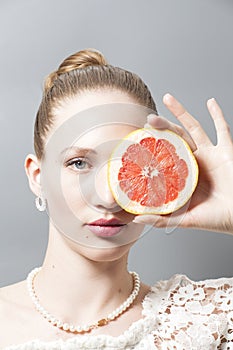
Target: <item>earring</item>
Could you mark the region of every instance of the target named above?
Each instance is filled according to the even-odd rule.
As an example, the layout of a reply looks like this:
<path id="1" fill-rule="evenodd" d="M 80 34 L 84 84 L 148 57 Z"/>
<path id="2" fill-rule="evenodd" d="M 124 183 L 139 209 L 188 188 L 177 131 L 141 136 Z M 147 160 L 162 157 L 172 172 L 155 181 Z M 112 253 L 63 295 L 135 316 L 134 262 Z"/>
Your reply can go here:
<path id="1" fill-rule="evenodd" d="M 45 211 L 46 207 L 46 200 L 42 197 L 36 197 L 35 200 L 35 204 L 37 209 L 42 212 L 43 211 Z"/>

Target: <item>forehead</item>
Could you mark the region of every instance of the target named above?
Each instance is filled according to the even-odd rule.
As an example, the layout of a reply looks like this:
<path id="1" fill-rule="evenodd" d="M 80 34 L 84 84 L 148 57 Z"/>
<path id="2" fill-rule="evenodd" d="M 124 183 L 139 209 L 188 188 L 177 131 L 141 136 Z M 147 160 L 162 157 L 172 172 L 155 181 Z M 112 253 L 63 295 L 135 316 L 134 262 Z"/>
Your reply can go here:
<path id="1" fill-rule="evenodd" d="M 74 144 L 78 144 L 79 143 L 83 145 L 85 145 L 85 143 L 92 144 L 94 145 L 97 141 L 97 140 L 102 141 L 107 140 L 105 141 L 111 140 L 115 138 L 122 138 L 126 136 L 126 134 L 133 130 L 137 128 L 137 126 L 131 125 L 127 123 L 112 123 L 108 124 L 97 125 L 92 128 L 88 129 L 81 135 L 75 140 Z"/>
<path id="2" fill-rule="evenodd" d="M 53 114 L 55 118 L 53 125 L 53 129 L 57 128 L 70 118 L 80 112 L 96 106 L 107 104 L 123 103 L 128 104 L 135 104 L 138 102 L 134 98 L 123 92 L 119 90 L 112 90 L 105 88 L 107 89 L 92 90 L 84 91 L 73 97 L 65 99 L 59 103 L 59 106 L 53 109 Z"/>
<path id="3" fill-rule="evenodd" d="M 106 94 L 102 92 L 90 92 L 79 96 L 70 101 L 66 101 L 57 109 L 54 124 L 47 136 L 44 155 L 49 153 L 55 156 L 64 149 L 74 145 L 91 148 L 112 140 L 116 140 L 124 137 L 128 133 L 138 128 L 142 128 L 146 121 L 146 116 L 153 111 L 143 106 L 137 104 L 126 95 L 122 93 L 106 91 Z"/>

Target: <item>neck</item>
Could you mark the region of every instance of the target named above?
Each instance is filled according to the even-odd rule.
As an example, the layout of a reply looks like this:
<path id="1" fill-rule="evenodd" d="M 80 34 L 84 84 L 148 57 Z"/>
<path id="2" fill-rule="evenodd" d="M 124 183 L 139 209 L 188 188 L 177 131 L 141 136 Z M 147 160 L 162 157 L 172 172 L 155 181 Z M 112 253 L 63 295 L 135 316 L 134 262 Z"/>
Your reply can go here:
<path id="1" fill-rule="evenodd" d="M 55 316 L 65 321 L 80 324 L 84 324 L 102 317 L 106 315 L 118 307 L 131 293 L 133 286 L 132 278 L 127 270 L 127 263 L 128 251 L 127 247 L 121 247 L 101 250 L 79 246 L 64 237 L 53 228 L 51 227 L 48 247 L 42 269 L 36 277 L 34 284 L 36 293 L 43 307 L 49 312 Z M 110 256 L 112 260 L 109 262 Z"/>

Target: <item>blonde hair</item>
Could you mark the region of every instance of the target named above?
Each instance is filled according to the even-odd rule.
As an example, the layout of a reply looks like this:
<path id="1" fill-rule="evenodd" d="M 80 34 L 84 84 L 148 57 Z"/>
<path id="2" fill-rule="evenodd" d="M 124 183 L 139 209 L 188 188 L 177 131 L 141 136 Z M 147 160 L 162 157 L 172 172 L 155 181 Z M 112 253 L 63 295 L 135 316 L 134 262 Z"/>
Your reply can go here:
<path id="1" fill-rule="evenodd" d="M 51 127 L 53 120 L 53 109 L 59 106 L 59 103 L 70 97 L 73 97 L 86 90 L 93 90 L 101 88 L 112 88 L 124 92 L 133 97 L 137 103 L 153 110 L 157 115 L 157 111 L 155 103 L 148 88 L 142 80 L 135 74 L 123 69 L 109 65 L 104 57 L 99 51 L 92 49 L 87 49 L 78 52 L 70 56 L 63 61 L 55 72 L 52 72 L 46 79 L 44 85 L 44 90 L 41 103 L 37 113 L 34 128 L 34 147 L 36 155 L 38 159 L 42 158 L 44 150 L 44 144 L 47 133 Z"/>

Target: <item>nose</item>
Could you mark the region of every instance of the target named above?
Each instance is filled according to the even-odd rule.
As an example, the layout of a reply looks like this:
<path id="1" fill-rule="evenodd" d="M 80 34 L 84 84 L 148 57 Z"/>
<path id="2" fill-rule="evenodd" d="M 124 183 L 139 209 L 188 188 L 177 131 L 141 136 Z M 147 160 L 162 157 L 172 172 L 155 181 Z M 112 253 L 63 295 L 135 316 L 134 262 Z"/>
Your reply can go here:
<path id="1" fill-rule="evenodd" d="M 98 210 L 102 210 L 106 211 L 115 212 L 122 210 L 122 208 L 118 205 L 113 196 L 109 186 L 108 179 L 108 167 L 107 163 L 106 163 L 99 167 L 100 168 L 96 171 L 95 178 L 95 193 L 93 193 L 92 203 Z"/>

